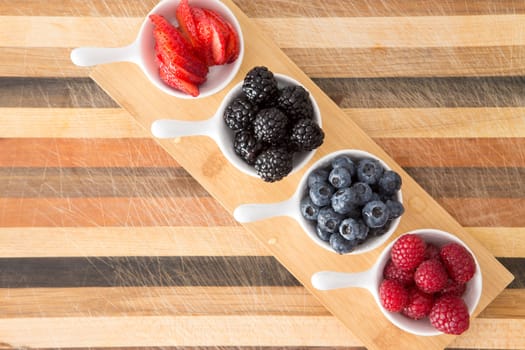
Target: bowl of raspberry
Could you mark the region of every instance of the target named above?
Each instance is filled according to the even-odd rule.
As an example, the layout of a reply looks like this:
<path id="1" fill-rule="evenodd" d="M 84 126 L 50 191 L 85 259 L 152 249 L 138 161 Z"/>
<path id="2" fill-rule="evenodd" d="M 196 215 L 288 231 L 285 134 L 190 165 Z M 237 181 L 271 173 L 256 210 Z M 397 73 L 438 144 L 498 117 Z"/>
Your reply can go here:
<path id="1" fill-rule="evenodd" d="M 77 48 L 71 51 L 71 59 L 77 66 L 89 66 L 117 62 L 134 62 L 143 72 L 153 85 L 162 91 L 172 96 L 185 99 L 206 97 L 214 94 L 226 87 L 235 77 L 241 65 L 244 54 L 244 45 L 241 27 L 233 12 L 219 0 L 163 0 L 158 3 L 145 18 L 135 40 L 130 45 L 114 48 L 100 48 L 93 47 Z"/>
<path id="2" fill-rule="evenodd" d="M 211 118 L 200 121 L 183 121 L 168 119 L 156 120 L 151 127 L 152 134 L 159 138 L 171 138 L 196 135 L 207 136 L 215 141 L 228 161 L 243 173 L 259 178 L 266 182 L 275 182 L 300 169 L 312 158 L 316 150 L 324 142 L 324 132 L 321 127 L 321 115 L 314 97 L 298 81 L 284 74 L 274 73 L 264 66 L 256 66 L 251 69 L 240 82 L 233 87 L 224 98 L 216 113 Z"/>
<path id="3" fill-rule="evenodd" d="M 240 222 L 247 222 L 259 220 L 274 216 L 288 216 L 294 218 L 312 240 L 320 246 L 332 252 L 340 254 L 360 254 L 375 249 L 386 241 L 396 229 L 404 212 L 401 189 L 402 183 L 401 176 L 375 155 L 362 150 L 345 149 L 328 154 L 315 162 L 303 176 L 295 192 L 289 199 L 279 203 L 261 204 L 245 204 L 235 208 L 234 217 Z"/>
<path id="4" fill-rule="evenodd" d="M 479 265 L 474 254 L 463 241 L 451 233 L 434 229 L 420 229 L 402 235 L 387 246 L 373 266 L 367 271 L 356 273 L 322 271 L 312 275 L 311 282 L 315 289 L 324 290 L 352 287 L 366 288 L 374 297 L 382 313 L 395 325 L 405 331 L 416 335 L 429 336 L 444 334 L 460 335 L 469 328 L 471 315 L 479 302 L 482 290 L 482 277 Z"/>

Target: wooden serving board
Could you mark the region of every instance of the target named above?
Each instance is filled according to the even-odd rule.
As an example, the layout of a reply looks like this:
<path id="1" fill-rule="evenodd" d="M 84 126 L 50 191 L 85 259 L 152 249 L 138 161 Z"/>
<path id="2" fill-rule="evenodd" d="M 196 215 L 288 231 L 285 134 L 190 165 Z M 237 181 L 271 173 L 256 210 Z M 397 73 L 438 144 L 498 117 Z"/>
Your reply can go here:
<path id="1" fill-rule="evenodd" d="M 147 131 L 154 120 L 164 118 L 184 120 L 202 120 L 212 116 L 229 89 L 243 78 L 247 71 L 258 65 L 265 65 L 275 72 L 289 75 L 304 84 L 316 98 L 323 118 L 323 128 L 326 134 L 325 142 L 317 151 L 310 164 L 324 155 L 340 149 L 351 148 L 363 149 L 380 157 L 403 177 L 403 194 L 406 211 L 394 236 L 414 229 L 425 228 L 436 228 L 452 232 L 466 242 L 475 253 L 481 267 L 483 278 L 483 292 L 475 316 L 509 284 L 513 277 L 480 243 L 473 238 L 398 165 L 351 120 L 263 33 L 229 0 L 224 1 L 234 12 L 242 25 L 245 42 L 245 57 L 239 73 L 232 83 L 221 92 L 209 98 L 194 100 L 182 100 L 171 97 L 155 89 L 136 66 L 126 63 L 97 66 L 90 76 L 139 122 Z M 374 263 L 382 248 L 357 256 L 341 256 L 324 250 L 308 239 L 296 222 L 288 218 L 275 218 L 245 225 L 291 273 L 361 340 L 370 349 L 402 348 L 407 349 L 442 349 L 453 340 L 453 336 L 418 337 L 402 331 L 389 323 L 379 310 L 370 294 L 364 290 L 355 288 L 326 292 L 316 291 L 310 284 L 310 275 L 321 270 L 332 270 L 354 272 L 366 270 Z M 172 140 L 156 140 L 172 156 L 213 196 L 231 213 L 238 205 L 246 203 L 270 203 L 286 199 L 293 194 L 302 175 L 309 166 L 279 182 L 270 184 L 241 173 L 226 161 L 214 141 L 205 137 L 188 137 Z"/>

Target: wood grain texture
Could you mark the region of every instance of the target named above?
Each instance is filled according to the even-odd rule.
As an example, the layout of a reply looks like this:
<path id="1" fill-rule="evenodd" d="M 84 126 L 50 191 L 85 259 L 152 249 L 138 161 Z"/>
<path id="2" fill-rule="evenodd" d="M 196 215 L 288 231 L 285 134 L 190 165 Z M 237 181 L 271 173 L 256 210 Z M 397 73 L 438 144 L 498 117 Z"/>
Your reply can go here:
<path id="1" fill-rule="evenodd" d="M 151 138 L 150 131 L 135 120 L 136 109 L 126 111 L 89 77 L 93 69 L 74 66 L 68 57 L 72 48 L 82 46 L 120 46 L 132 40 L 144 16 L 157 1 L 111 0 L 29 0 L 15 3 L 0 0 L 0 127 L 0 261 L 5 268 L 0 269 L 0 349 L 117 349 L 230 350 L 365 349 L 362 342 L 336 319 L 305 287 L 289 282 L 298 280 L 272 257 L 268 242 L 278 246 L 287 235 L 274 231 L 261 241 L 235 222 L 211 192 Z M 353 1 L 233 0 L 250 21 L 276 41 L 276 45 L 343 110 L 344 116 L 367 134 L 470 234 L 515 275 L 515 280 L 480 313 L 467 333 L 457 338 L 446 349 L 524 349 L 525 246 L 522 190 L 525 148 L 523 19 L 525 3 L 515 0 L 443 1 L 359 0 Z M 209 156 L 214 171 L 224 171 L 215 151 Z M 409 196 L 411 210 L 422 202 Z M 180 139 L 180 148 L 196 144 Z M 7 288 L 7 281 L 16 283 L 23 288 Z M 214 144 L 203 140 L 206 150 Z M 279 220 L 271 224 L 284 227 Z"/>

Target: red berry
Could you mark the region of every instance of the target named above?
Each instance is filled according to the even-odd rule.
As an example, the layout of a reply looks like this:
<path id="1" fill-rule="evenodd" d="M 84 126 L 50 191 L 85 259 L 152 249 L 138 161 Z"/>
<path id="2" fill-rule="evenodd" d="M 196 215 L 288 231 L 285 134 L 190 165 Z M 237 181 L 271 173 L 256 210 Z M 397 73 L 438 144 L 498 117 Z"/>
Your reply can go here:
<path id="1" fill-rule="evenodd" d="M 475 262 L 473 257 L 469 251 L 461 245 L 456 243 L 449 243 L 442 247 L 440 251 L 440 256 L 447 271 L 451 279 L 459 283 L 463 284 L 469 281 L 473 276 L 476 270 Z"/>
<path id="2" fill-rule="evenodd" d="M 426 245 L 422 238 L 415 234 L 405 234 L 398 239 L 392 246 L 391 255 L 392 260 L 397 267 L 404 270 L 413 270 L 424 260 L 424 256 Z"/>
<path id="3" fill-rule="evenodd" d="M 434 298 L 432 294 L 425 293 L 420 290 L 416 287 L 411 287 L 408 292 L 408 299 L 407 304 L 403 310 L 402 309 L 402 314 L 410 318 L 417 320 L 421 319 L 427 316 L 430 312 L 433 306 Z"/>
<path id="4" fill-rule="evenodd" d="M 398 312 L 402 310 L 405 306 L 407 302 L 408 296 L 408 292 L 405 288 L 400 282 L 393 280 L 386 280 L 386 279 L 382 281 L 379 290 L 379 295 L 381 303 L 386 310 L 393 312 Z"/>
<path id="5" fill-rule="evenodd" d="M 456 282 L 450 279 L 449 278 L 447 285 L 440 293 L 440 295 L 447 295 L 462 296 L 466 290 L 466 284 Z"/>
<path id="6" fill-rule="evenodd" d="M 439 248 L 435 245 L 431 243 L 427 243 L 427 244 L 425 252 L 425 260 L 436 259 L 436 258 L 439 259 Z"/>
<path id="7" fill-rule="evenodd" d="M 398 281 L 404 285 L 404 286 L 408 286 L 414 283 L 414 270 L 409 271 L 403 270 L 399 268 L 393 263 L 391 259 L 389 259 L 383 271 L 383 276 L 385 279 L 389 279 Z"/>
<path id="8" fill-rule="evenodd" d="M 445 288 L 448 282 L 448 275 L 446 269 L 440 261 L 436 259 L 428 260 L 421 263 L 415 271 L 414 278 L 416 286 L 424 292 L 429 293 L 433 293 L 438 292 Z"/>
<path id="9" fill-rule="evenodd" d="M 468 309 L 462 298 L 455 296 L 446 295 L 439 298 L 434 304 L 430 312 L 429 317 L 430 322 L 435 328 L 444 333 L 457 335 L 461 334 L 469 328 L 469 316 Z"/>

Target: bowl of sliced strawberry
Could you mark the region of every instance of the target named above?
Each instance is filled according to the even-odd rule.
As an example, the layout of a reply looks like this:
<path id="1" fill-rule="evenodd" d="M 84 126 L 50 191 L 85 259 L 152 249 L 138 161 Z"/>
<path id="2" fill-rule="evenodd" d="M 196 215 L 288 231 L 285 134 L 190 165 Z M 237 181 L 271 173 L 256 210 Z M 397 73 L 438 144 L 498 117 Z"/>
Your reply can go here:
<path id="1" fill-rule="evenodd" d="M 127 46 L 116 48 L 76 48 L 71 53 L 71 59 L 76 65 L 85 66 L 116 62 L 131 62 L 138 65 L 152 84 L 167 94 L 180 98 L 202 98 L 215 94 L 227 86 L 234 78 L 238 72 L 244 55 L 244 45 L 241 27 L 233 12 L 222 2 L 215 0 L 163 0 L 154 7 L 146 17 L 134 42 Z"/>

